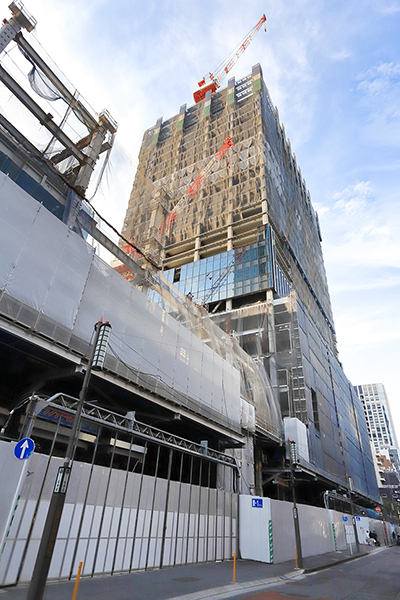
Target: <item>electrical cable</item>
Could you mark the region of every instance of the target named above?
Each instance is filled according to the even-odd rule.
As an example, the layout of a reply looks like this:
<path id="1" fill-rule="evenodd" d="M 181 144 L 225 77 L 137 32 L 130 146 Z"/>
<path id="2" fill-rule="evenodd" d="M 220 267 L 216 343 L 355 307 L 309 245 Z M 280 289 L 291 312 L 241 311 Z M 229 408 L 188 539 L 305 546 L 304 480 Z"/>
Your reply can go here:
<path id="1" fill-rule="evenodd" d="M 162 270 L 162 267 L 158 265 L 150 258 L 139 248 L 135 244 L 128 240 L 112 225 L 94 208 L 92 204 L 90 204 L 90 207 L 99 218 L 115 233 L 128 245 L 140 254 L 156 269 L 160 271 Z"/>

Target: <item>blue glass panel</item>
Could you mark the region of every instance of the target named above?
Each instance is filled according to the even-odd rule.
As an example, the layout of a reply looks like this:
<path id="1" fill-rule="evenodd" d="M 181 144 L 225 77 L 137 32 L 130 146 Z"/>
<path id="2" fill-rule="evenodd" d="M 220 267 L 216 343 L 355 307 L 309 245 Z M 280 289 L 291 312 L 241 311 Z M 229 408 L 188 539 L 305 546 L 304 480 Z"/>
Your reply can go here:
<path id="1" fill-rule="evenodd" d="M 250 253 L 248 248 L 247 247 L 243 249 L 242 250 L 241 256 L 240 253 L 238 258 L 244 263 L 250 261 Z"/>
<path id="2" fill-rule="evenodd" d="M 218 256 L 214 256 L 213 265 L 213 269 L 215 270 L 220 269 L 221 262 L 221 258 L 219 254 Z"/>

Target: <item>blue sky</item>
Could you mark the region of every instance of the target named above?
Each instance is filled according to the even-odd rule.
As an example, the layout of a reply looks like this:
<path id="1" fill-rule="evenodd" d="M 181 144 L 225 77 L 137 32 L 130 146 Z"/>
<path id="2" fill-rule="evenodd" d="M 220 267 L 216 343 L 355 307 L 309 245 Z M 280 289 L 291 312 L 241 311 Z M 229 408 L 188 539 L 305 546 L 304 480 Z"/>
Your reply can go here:
<path id="1" fill-rule="evenodd" d="M 332 300 L 340 359 L 352 384 L 382 382 L 387 390 L 397 431 L 400 439 L 400 319 L 399 315 L 400 267 L 400 0 L 266 0 L 160 1 L 62 0 L 25 0 L 26 9 L 39 21 L 34 35 L 95 111 L 107 108 L 120 125 L 110 170 L 93 203 L 117 228 L 121 228 L 136 167 L 142 134 L 162 116 L 166 119 L 178 113 L 182 103 L 193 104 L 192 96 L 198 81 L 221 61 L 265 13 L 267 17 L 267 33 L 262 29 L 231 72 L 239 80 L 259 61 L 273 102 L 277 107 L 321 221 L 324 256 Z M 0 95 L 0 108 L 6 113 L 13 110 L 8 98 Z M 8 1 L 0 0 L 1 18 L 9 17 Z"/>

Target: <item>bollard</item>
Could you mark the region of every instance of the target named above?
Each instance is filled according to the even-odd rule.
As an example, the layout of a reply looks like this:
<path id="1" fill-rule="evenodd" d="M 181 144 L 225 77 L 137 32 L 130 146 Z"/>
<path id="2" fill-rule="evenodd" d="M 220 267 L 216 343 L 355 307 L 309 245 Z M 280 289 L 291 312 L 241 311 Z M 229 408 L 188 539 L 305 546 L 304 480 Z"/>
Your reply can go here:
<path id="1" fill-rule="evenodd" d="M 72 600 L 76 600 L 79 584 L 83 562 L 82 560 L 79 564 L 76 581 L 75 583 L 74 590 L 72 598 Z"/>
<path id="2" fill-rule="evenodd" d="M 236 579 L 236 552 L 234 553 L 233 562 L 233 583 L 235 583 Z"/>

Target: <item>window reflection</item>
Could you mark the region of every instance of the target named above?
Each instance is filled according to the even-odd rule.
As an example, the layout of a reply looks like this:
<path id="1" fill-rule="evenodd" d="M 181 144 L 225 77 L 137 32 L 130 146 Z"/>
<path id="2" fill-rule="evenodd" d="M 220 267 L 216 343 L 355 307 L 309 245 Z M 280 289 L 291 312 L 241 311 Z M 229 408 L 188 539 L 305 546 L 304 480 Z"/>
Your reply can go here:
<path id="1" fill-rule="evenodd" d="M 287 296 L 290 290 L 290 285 L 274 259 L 274 249 L 271 230 L 269 226 L 259 229 L 256 243 L 241 247 L 185 265 L 181 266 L 180 280 L 176 281 L 177 288 L 185 294 L 191 294 L 195 302 L 211 303 L 232 297 L 268 289 L 273 289 L 282 297 Z M 171 269 L 165 273 L 170 282 L 177 278 L 174 274 L 175 270 Z"/>

